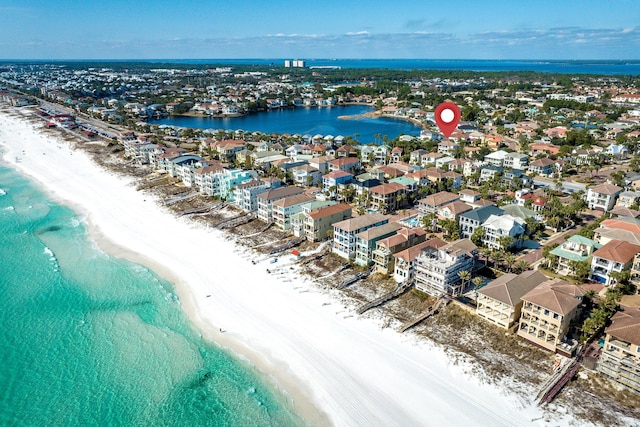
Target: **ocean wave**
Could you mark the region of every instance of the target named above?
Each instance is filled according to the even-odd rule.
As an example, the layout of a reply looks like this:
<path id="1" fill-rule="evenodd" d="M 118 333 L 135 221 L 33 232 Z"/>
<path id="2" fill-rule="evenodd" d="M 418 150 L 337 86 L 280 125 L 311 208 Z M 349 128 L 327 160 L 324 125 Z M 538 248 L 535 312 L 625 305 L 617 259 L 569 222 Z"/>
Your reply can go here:
<path id="1" fill-rule="evenodd" d="M 49 261 L 51 261 L 55 266 L 56 267 L 54 271 L 58 271 L 58 269 L 59 267 L 57 258 L 53 252 L 50 248 L 45 246 L 43 253 L 46 255 L 49 255 Z"/>

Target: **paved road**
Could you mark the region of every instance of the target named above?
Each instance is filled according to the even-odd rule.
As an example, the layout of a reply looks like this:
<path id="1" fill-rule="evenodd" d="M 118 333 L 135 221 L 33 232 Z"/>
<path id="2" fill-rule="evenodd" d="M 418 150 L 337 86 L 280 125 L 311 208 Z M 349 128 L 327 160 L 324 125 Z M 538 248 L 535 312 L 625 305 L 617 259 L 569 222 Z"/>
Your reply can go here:
<path id="1" fill-rule="evenodd" d="M 554 234 L 538 248 L 522 256 L 517 258 L 517 261 L 525 260 L 530 266 L 542 260 L 543 257 L 542 252 L 544 247 L 555 243 L 560 244 L 564 242 L 569 237 L 574 234 L 578 232 L 581 227 L 579 227 Z"/>
<path id="2" fill-rule="evenodd" d="M 586 184 L 569 181 L 562 181 L 562 191 L 566 193 L 572 193 L 580 191 L 586 191 Z M 535 187 L 545 187 L 553 189 L 556 189 L 556 183 L 552 180 L 542 178 L 538 177 L 533 178 L 533 183 Z"/>

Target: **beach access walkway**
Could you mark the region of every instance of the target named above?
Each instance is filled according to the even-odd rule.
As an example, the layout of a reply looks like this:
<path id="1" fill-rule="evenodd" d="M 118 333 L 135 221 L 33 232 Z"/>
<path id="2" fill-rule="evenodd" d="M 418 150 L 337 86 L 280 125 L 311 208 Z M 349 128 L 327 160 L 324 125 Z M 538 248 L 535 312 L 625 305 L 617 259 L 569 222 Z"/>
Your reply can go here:
<path id="1" fill-rule="evenodd" d="M 337 286 L 336 285 L 336 289 L 342 289 L 362 279 L 367 277 L 371 274 L 373 270 L 369 270 L 367 271 L 358 273 L 348 278 L 341 283 Z M 344 270 L 345 268 L 342 269 L 338 271 L 340 271 Z M 348 269 L 349 264 L 347 264 Z"/>
<path id="2" fill-rule="evenodd" d="M 404 323 L 398 328 L 398 332 L 402 333 L 420 323 L 435 314 L 450 302 L 450 299 L 446 296 L 442 296 L 432 305 L 430 306 L 417 317 Z"/>
<path id="3" fill-rule="evenodd" d="M 556 371 L 542 386 L 536 397 L 539 405 L 546 403 L 550 403 L 562 389 L 575 375 L 580 366 L 586 347 L 582 347 L 575 358 L 571 359 Z"/>
<path id="4" fill-rule="evenodd" d="M 406 281 L 401 283 L 392 291 L 379 297 L 372 301 L 363 305 L 357 309 L 357 314 L 361 315 L 362 314 L 371 309 L 379 306 L 402 295 L 410 289 L 413 285 L 413 281 Z"/>

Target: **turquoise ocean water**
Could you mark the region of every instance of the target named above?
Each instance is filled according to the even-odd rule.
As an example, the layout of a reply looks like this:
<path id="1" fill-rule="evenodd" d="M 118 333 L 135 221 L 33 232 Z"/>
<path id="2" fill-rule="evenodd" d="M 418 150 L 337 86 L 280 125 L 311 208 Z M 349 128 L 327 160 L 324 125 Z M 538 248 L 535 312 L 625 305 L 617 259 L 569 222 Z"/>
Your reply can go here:
<path id="1" fill-rule="evenodd" d="M 50 200 L 36 185 L 13 170 L 0 164 L 0 413 L 0 426 L 73 426 L 98 425 L 121 426 L 303 426 L 303 421 L 293 413 L 286 398 L 267 384 L 254 369 L 202 338 L 183 312 L 171 285 L 143 266 L 102 253 L 89 237 L 83 224 L 72 210 Z"/>

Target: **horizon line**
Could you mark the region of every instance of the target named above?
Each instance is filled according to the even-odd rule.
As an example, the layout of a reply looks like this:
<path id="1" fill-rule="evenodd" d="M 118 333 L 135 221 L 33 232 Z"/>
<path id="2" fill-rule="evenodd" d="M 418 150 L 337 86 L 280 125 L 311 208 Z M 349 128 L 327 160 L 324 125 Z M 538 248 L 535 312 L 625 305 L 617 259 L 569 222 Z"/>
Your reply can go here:
<path id="1" fill-rule="evenodd" d="M 308 61 L 494 61 L 543 62 L 585 62 L 589 61 L 604 62 L 640 62 L 640 57 L 635 59 L 624 58 L 616 59 L 605 59 L 583 58 L 571 59 L 567 58 L 559 59 L 533 58 L 535 59 L 517 58 L 428 58 L 406 57 L 382 58 L 346 58 L 328 57 L 324 58 L 320 57 L 309 58 L 289 56 L 290 57 L 249 57 L 227 58 L 207 58 L 203 57 L 183 58 L 0 58 L 0 62 L 4 62 L 13 61 L 17 62 L 32 61 L 70 62 L 107 61 L 123 62 L 134 61 L 144 62 L 155 61 L 248 61 L 255 60 L 262 61 L 277 60 L 281 61 L 294 59 Z"/>

